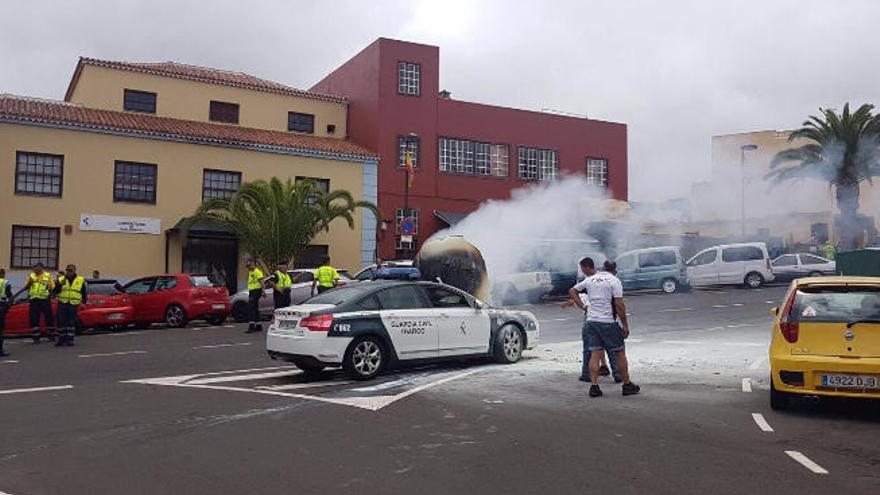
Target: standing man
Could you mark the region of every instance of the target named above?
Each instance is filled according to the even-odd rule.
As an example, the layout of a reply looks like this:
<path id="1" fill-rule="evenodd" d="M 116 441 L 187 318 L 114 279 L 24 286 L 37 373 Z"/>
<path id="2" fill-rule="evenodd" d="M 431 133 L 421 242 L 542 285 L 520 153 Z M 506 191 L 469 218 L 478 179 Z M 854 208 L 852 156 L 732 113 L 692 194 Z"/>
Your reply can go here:
<path id="1" fill-rule="evenodd" d="M 248 270 L 248 278 L 247 287 L 249 294 L 248 304 L 249 326 L 246 333 L 262 332 L 262 326 L 260 318 L 259 304 L 264 290 L 264 273 L 257 267 L 254 259 L 247 259 L 246 266 Z"/>
<path id="2" fill-rule="evenodd" d="M 277 264 L 275 273 L 267 281 L 269 285 L 273 288 L 273 293 L 274 309 L 285 308 L 291 304 L 291 291 L 292 281 L 288 271 L 288 263 L 285 261 L 281 261 Z"/>
<path id="3" fill-rule="evenodd" d="M 99 280 L 100 278 L 100 271 L 96 269 L 97 270 L 93 270 L 92 275 L 92 280 Z"/>
<path id="4" fill-rule="evenodd" d="M 570 299 L 580 308 L 588 310 L 582 333 L 590 351 L 589 368 L 591 384 L 588 395 L 595 398 L 603 395 L 598 383 L 600 361 L 604 352 L 615 353 L 618 370 L 623 381 L 622 394 L 626 396 L 639 393 L 640 387 L 630 381 L 624 340 L 629 334 L 629 330 L 621 281 L 608 272 L 597 272 L 592 258 L 586 257 L 580 261 L 580 268 L 587 277 L 569 290 Z M 580 292 L 587 292 L 589 305 L 587 308 L 580 297 Z M 615 314 L 620 318 L 621 324 L 615 322 Z"/>
<path id="5" fill-rule="evenodd" d="M 0 357 L 6 357 L 10 355 L 4 351 L 4 336 L 6 312 L 13 301 L 12 296 L 11 285 L 6 279 L 6 274 L 5 269 L 0 268 Z"/>
<path id="6" fill-rule="evenodd" d="M 320 294 L 337 286 L 340 277 L 336 269 L 330 265 L 330 256 L 325 256 L 322 265 L 314 273 L 315 278 L 312 285 L 312 294 L 315 294 L 316 285 L 317 287 L 317 294 Z"/>
<path id="7" fill-rule="evenodd" d="M 77 322 L 77 313 L 80 304 L 87 302 L 87 285 L 84 278 L 76 273 L 76 266 L 72 264 L 67 264 L 64 274 L 58 276 L 55 291 L 58 295 L 57 314 L 60 331 L 56 346 L 74 346 Z"/>
<path id="8" fill-rule="evenodd" d="M 25 285 L 14 295 L 13 300 L 27 289 L 29 296 L 29 323 L 32 329 L 32 337 L 35 344 L 39 343 L 41 338 L 40 323 L 41 316 L 43 317 L 47 330 L 49 340 L 55 340 L 55 328 L 51 306 L 50 297 L 55 285 L 51 275 L 45 269 L 43 263 L 37 261 Z"/>

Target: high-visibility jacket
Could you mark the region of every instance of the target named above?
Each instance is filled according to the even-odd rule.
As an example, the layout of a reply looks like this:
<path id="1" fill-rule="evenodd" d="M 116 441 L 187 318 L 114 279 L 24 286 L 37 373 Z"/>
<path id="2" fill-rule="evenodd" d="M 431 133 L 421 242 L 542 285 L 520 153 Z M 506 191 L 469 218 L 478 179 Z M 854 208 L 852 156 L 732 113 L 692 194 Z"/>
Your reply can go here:
<path id="1" fill-rule="evenodd" d="M 264 276 L 263 272 L 259 268 L 255 267 L 254 269 L 249 272 L 248 277 L 247 287 L 249 291 L 254 290 L 261 290 L 261 283 L 260 283 Z"/>
<path id="2" fill-rule="evenodd" d="M 280 271 L 276 271 L 276 278 L 277 280 L 275 284 L 279 289 L 289 289 L 292 285 L 292 281 L 290 275 L 284 272 L 279 270 Z"/>
<path id="3" fill-rule="evenodd" d="M 6 279 L 4 278 L 0 278 L 0 301 L 4 301 L 7 297 L 7 288 L 9 285 Z"/>
<path id="4" fill-rule="evenodd" d="M 63 276 L 59 276 L 58 281 L 60 285 L 60 291 L 58 299 L 59 302 L 74 305 L 78 305 L 83 301 L 82 293 L 85 280 L 82 276 L 76 276 L 72 281 Z"/>
<path id="5" fill-rule="evenodd" d="M 44 272 L 39 276 L 32 272 L 29 277 L 30 281 L 30 286 L 28 291 L 30 300 L 36 300 L 49 299 L 51 291 L 54 289 L 55 285 L 50 274 L 46 272 Z"/>
<path id="6" fill-rule="evenodd" d="M 323 265 L 316 270 L 314 274 L 320 287 L 334 287 L 334 281 L 339 279 L 340 277 L 336 269 L 328 265 Z"/>

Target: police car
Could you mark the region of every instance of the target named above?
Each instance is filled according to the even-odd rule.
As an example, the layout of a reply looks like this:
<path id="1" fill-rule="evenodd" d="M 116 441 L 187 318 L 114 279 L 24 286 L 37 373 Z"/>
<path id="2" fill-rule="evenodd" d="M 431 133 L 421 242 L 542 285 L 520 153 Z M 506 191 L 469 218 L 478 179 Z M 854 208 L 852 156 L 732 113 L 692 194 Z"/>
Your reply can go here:
<path id="1" fill-rule="evenodd" d="M 270 357 L 291 362 L 304 371 L 315 372 L 327 367 L 341 366 L 348 376 L 360 380 L 370 380 L 395 362 L 432 361 L 454 358 L 488 356 L 500 363 L 513 363 L 519 360 L 523 350 L 536 347 L 539 339 L 539 325 L 534 315 L 528 312 L 492 308 L 468 294 L 445 284 L 417 281 L 376 281 L 332 290 L 312 298 L 300 305 L 276 310 L 267 334 L 267 350 Z"/>

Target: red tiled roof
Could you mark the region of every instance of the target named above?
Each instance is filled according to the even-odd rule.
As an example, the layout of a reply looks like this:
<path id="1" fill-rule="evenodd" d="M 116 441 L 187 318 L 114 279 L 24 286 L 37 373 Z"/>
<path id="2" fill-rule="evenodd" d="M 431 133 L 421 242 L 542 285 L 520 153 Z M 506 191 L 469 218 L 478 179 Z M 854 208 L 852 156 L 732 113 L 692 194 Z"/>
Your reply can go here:
<path id="1" fill-rule="evenodd" d="M 57 125 L 99 132 L 115 132 L 149 138 L 179 140 L 211 145 L 244 147 L 267 151 L 275 150 L 308 152 L 356 159 L 378 160 L 378 156 L 366 148 L 350 141 L 277 131 L 259 129 L 229 125 L 208 123 L 133 113 L 95 109 L 56 100 L 47 100 L 4 94 L 0 94 L 0 122 L 13 122 L 29 124 Z"/>
<path id="2" fill-rule="evenodd" d="M 241 88 L 341 103 L 346 103 L 346 99 L 341 97 L 298 89 L 243 73 L 202 67 L 172 62 L 160 62 L 154 63 L 136 62 L 110 61 L 81 57 L 64 100 L 69 100 L 80 73 L 82 65 L 90 65 L 107 68 L 196 81 Z"/>

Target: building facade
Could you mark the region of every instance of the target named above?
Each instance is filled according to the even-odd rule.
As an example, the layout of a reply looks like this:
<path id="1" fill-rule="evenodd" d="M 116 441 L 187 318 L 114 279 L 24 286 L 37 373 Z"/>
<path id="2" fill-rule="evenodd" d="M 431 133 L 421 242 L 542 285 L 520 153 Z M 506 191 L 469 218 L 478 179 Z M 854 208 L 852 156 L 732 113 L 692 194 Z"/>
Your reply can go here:
<path id="1" fill-rule="evenodd" d="M 198 224 L 184 232 L 178 226 L 205 198 L 231 195 L 242 182 L 275 177 L 294 180 L 316 179 L 324 189 L 346 189 L 356 197 L 376 202 L 378 157 L 363 146 L 347 140 L 347 102 L 342 98 L 291 88 L 243 74 L 170 63 L 138 64 L 81 59 L 63 102 L 6 95 L 0 96 L 0 176 L 4 177 L 0 205 L 0 261 L 19 281 L 37 260 L 54 269 L 74 262 L 84 275 L 99 269 L 103 276 L 123 279 L 164 272 L 214 272 L 233 288 L 243 283 L 243 253 L 233 233 Z M 358 212 L 353 230 L 342 219 L 332 225 L 329 232 L 319 235 L 296 264 L 313 266 L 322 254 L 329 254 L 337 266 L 354 270 L 374 260 L 377 222 L 369 212 Z"/>
<path id="2" fill-rule="evenodd" d="M 379 233 L 379 256 L 385 259 L 411 257 L 425 239 L 474 210 L 485 200 L 509 198 L 512 191 L 537 181 L 552 180 L 565 174 L 577 175 L 608 189 L 610 197 L 627 200 L 627 145 L 625 124 L 507 108 L 455 100 L 440 87 L 439 51 L 437 47 L 382 38 L 374 42 L 312 87 L 312 91 L 344 96 L 349 102 L 348 134 L 352 140 L 376 152 L 381 157 L 378 177 L 379 207 L 386 221 Z M 406 189 L 405 150 L 411 150 L 414 156 L 415 175 L 411 189 Z M 412 236 L 407 236 L 397 228 L 404 217 L 411 217 L 416 228 Z"/>

